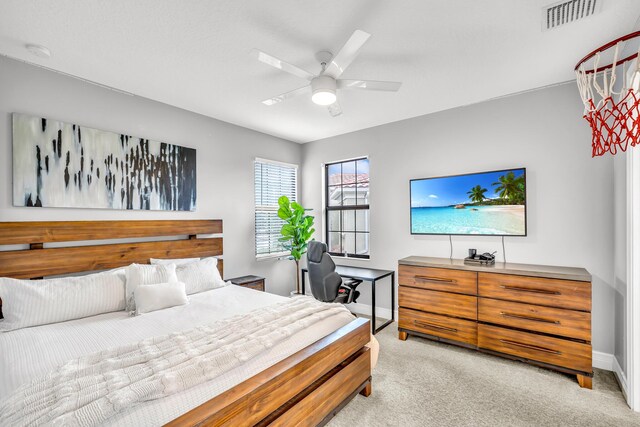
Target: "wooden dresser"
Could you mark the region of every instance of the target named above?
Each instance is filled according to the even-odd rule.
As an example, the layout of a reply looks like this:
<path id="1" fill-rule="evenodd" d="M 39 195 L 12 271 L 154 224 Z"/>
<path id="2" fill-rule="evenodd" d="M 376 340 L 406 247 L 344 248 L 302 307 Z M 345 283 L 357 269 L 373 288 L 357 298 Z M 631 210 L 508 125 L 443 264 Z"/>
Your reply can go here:
<path id="1" fill-rule="evenodd" d="M 591 276 L 585 269 L 508 263 L 497 263 L 493 266 L 468 266 L 461 260 L 412 256 L 399 260 L 399 339 L 404 340 L 411 334 L 459 345 L 576 375 L 581 387 L 592 388 L 591 308 Z"/>

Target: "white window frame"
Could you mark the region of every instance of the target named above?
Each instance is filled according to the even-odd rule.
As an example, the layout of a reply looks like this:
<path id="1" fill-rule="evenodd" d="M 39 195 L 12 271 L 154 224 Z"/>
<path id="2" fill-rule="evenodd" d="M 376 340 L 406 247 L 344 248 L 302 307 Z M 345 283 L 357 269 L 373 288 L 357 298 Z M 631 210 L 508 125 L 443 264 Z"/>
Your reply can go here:
<path id="1" fill-rule="evenodd" d="M 272 252 L 265 254 L 258 254 L 257 241 L 257 223 L 255 222 L 256 214 L 259 212 L 277 212 L 279 207 L 276 205 L 259 205 L 255 204 L 256 181 L 255 170 L 256 163 L 277 165 L 292 168 L 295 170 L 294 174 L 295 178 L 294 183 L 294 191 L 295 201 L 299 200 L 298 190 L 299 188 L 298 184 L 299 176 L 299 165 L 290 163 L 256 157 L 254 161 L 254 246 L 256 261 L 265 260 L 285 258 L 291 254 L 288 251 Z"/>

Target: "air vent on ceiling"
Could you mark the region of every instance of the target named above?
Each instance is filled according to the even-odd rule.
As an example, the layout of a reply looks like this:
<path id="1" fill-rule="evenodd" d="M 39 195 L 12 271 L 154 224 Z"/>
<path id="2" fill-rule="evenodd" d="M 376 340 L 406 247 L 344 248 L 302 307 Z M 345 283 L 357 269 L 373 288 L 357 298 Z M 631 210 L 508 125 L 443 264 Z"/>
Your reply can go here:
<path id="1" fill-rule="evenodd" d="M 570 23 L 584 19 L 597 13 L 600 11 L 602 0 L 565 0 L 547 6 L 542 9 L 542 26 L 543 30 L 551 30 Z"/>

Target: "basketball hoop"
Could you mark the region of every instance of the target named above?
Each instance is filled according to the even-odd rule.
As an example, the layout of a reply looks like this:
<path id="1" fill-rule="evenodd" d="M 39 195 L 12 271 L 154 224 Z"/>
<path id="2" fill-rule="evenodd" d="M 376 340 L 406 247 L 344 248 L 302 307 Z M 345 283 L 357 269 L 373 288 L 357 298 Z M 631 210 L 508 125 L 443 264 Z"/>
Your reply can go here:
<path id="1" fill-rule="evenodd" d="M 634 147 L 640 143 L 640 71 L 639 50 L 622 59 L 618 59 L 623 53 L 626 42 L 640 38 L 640 30 L 612 41 L 593 51 L 579 61 L 575 68 L 578 86 L 585 108 L 583 117 L 588 121 L 592 131 L 592 157 L 601 156 L 608 152 L 615 155 L 620 150 L 624 152 L 630 147 Z M 600 66 L 602 56 L 613 54 L 613 59 L 608 65 Z M 592 61 L 592 65 L 586 64 Z"/>

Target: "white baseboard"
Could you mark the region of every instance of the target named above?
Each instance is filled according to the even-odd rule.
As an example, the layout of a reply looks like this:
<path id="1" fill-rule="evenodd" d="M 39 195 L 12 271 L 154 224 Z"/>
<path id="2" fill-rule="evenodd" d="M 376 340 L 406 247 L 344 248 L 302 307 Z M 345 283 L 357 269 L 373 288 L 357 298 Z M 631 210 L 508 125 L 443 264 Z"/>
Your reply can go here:
<path id="1" fill-rule="evenodd" d="M 613 354 L 605 353 L 597 351 L 593 351 L 592 356 L 592 363 L 593 367 L 609 371 L 614 371 L 614 362 L 615 358 L 614 358 Z"/>
<path id="2" fill-rule="evenodd" d="M 627 401 L 628 399 L 627 390 L 627 381 L 626 376 L 618 362 L 617 358 L 613 357 L 613 371 L 616 377 L 621 389 L 624 396 Z"/>

